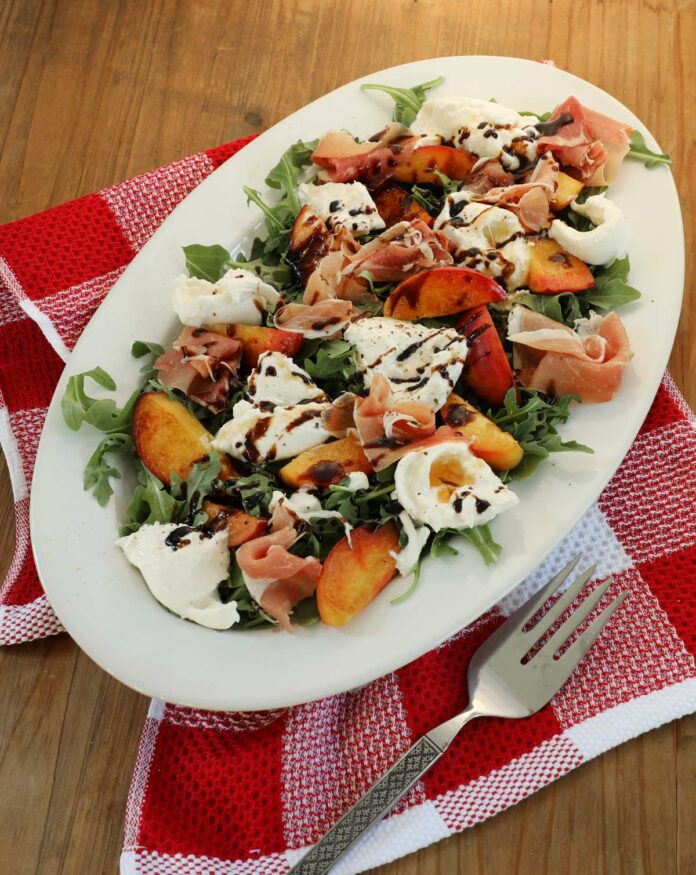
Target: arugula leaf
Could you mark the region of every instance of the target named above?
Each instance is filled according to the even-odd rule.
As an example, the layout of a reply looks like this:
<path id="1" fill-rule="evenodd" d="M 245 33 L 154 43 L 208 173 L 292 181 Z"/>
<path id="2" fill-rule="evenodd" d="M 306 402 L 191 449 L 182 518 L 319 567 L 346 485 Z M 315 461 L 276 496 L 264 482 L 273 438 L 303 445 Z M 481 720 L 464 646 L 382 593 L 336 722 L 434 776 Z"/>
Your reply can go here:
<path id="1" fill-rule="evenodd" d="M 230 257 L 229 251 L 221 245 L 213 245 L 191 244 L 183 248 L 186 262 L 186 266 L 189 276 L 207 280 L 214 283 L 226 272 L 226 264 Z"/>
<path id="2" fill-rule="evenodd" d="M 128 428 L 131 420 L 133 407 L 139 394 L 139 390 L 134 391 L 121 410 L 112 399 L 96 399 L 88 396 L 83 385 L 88 377 L 104 388 L 112 391 L 117 388 L 114 380 L 102 368 L 98 367 L 92 370 L 70 377 L 60 404 L 64 420 L 71 430 L 78 431 L 84 421 L 107 434 L 121 432 Z"/>
<path id="3" fill-rule="evenodd" d="M 627 254 L 624 258 L 615 260 L 609 264 L 593 269 L 595 280 L 595 287 L 582 294 L 583 298 L 587 303 L 599 309 L 606 310 L 621 306 L 636 300 L 641 297 L 641 293 L 627 283 L 630 266 L 629 258 Z"/>
<path id="4" fill-rule="evenodd" d="M 633 130 L 630 139 L 630 146 L 626 157 L 636 160 L 642 161 L 647 168 L 653 168 L 663 164 L 671 166 L 672 160 L 668 153 L 657 153 L 650 150 L 646 143 L 643 135 L 638 130 Z"/>
<path id="5" fill-rule="evenodd" d="M 294 278 L 291 268 L 286 264 L 279 262 L 275 264 L 264 261 L 262 257 L 254 259 L 246 259 L 240 253 L 235 260 L 231 259 L 227 264 L 228 268 L 237 268 L 251 271 L 257 275 L 263 280 L 270 283 L 279 289 L 293 282 Z"/>
<path id="6" fill-rule="evenodd" d="M 193 465 L 186 480 L 182 479 L 172 471 L 170 492 L 176 500 L 184 503 L 185 513 L 182 508 L 183 515 L 177 518 L 194 517 L 199 511 L 204 499 L 213 492 L 217 486 L 221 467 L 220 457 L 213 451 L 209 457 L 198 462 Z"/>
<path id="7" fill-rule="evenodd" d="M 574 327 L 575 321 L 586 315 L 581 306 L 581 299 L 579 295 L 574 293 L 564 293 L 557 295 L 545 295 L 528 292 L 520 292 L 510 296 L 514 303 L 519 303 L 531 310 L 541 313 L 558 322 Z"/>
<path id="8" fill-rule="evenodd" d="M 176 499 L 168 492 L 166 486 L 138 461 L 138 485 L 134 491 L 126 510 L 126 521 L 121 528 L 121 535 L 128 535 L 138 530 L 142 525 L 156 523 L 168 523 L 180 519 L 186 507 L 186 501 Z"/>
<path id="9" fill-rule="evenodd" d="M 410 88 L 400 88 L 386 85 L 372 84 L 365 84 L 361 86 L 361 90 L 374 90 L 383 92 L 391 96 L 395 104 L 393 120 L 407 127 L 413 122 L 426 99 L 427 92 L 439 86 L 445 81 L 443 76 Z"/>
<path id="10" fill-rule="evenodd" d="M 437 195 L 433 190 L 419 185 L 414 185 L 410 191 L 411 197 L 415 200 L 418 205 L 432 216 L 437 216 L 442 208 L 442 197 Z"/>
<path id="11" fill-rule="evenodd" d="M 540 122 L 545 122 L 549 120 L 552 114 L 552 111 L 548 111 L 544 113 L 540 114 L 535 113 L 531 111 L 518 111 L 518 115 L 525 116 L 533 116 L 539 119 Z"/>
<path id="12" fill-rule="evenodd" d="M 445 528 L 435 533 L 430 548 L 430 555 L 438 558 L 445 555 L 458 555 L 459 551 L 449 542 L 455 536 L 464 537 L 476 548 L 487 565 L 493 564 L 499 556 L 502 548 L 496 543 L 491 534 L 488 524 L 483 524 L 472 528 L 459 529 L 453 528 Z"/>
<path id="13" fill-rule="evenodd" d="M 352 346 L 346 340 L 320 340 L 313 342 L 308 342 L 305 347 L 304 357 L 301 365 L 314 380 L 332 397 L 347 391 L 360 391 L 362 387 L 362 379 L 355 362 Z"/>
<path id="14" fill-rule="evenodd" d="M 487 416 L 503 429 L 511 434 L 520 444 L 525 454 L 522 461 L 509 475 L 520 480 L 530 476 L 544 458 L 548 457 L 551 452 L 572 451 L 593 453 L 593 449 L 573 441 L 563 442 L 558 433 L 557 427 L 566 422 L 570 414 L 569 407 L 572 400 L 579 401 L 578 396 L 566 395 L 559 399 L 551 398 L 535 390 L 519 388 L 521 399 L 518 403 L 516 389 L 512 388 L 506 394 L 503 407 L 495 411 L 489 409 Z"/>
<path id="15" fill-rule="evenodd" d="M 114 491 L 111 485 L 111 479 L 121 479 L 121 473 L 107 461 L 107 455 L 120 455 L 131 452 L 134 448 L 132 437 L 125 433 L 116 433 L 105 436 L 99 444 L 88 461 L 84 471 L 83 480 L 83 489 L 92 491 L 100 506 L 105 507 Z"/>
<path id="16" fill-rule="evenodd" d="M 296 194 L 300 173 L 305 166 L 311 163 L 311 156 L 318 144 L 318 139 L 310 142 L 299 141 L 287 149 L 281 157 L 278 163 L 267 175 L 265 182 L 270 188 L 283 190 L 289 207 L 297 215 L 300 210 L 300 204 Z"/>
<path id="17" fill-rule="evenodd" d="M 154 363 L 164 352 L 164 348 L 158 343 L 136 340 L 133 344 L 131 350 L 131 355 L 138 359 L 147 357 L 141 368 L 141 373 L 144 374 L 144 380 L 150 380 L 156 378 L 158 372 L 154 367 Z"/>
<path id="18" fill-rule="evenodd" d="M 300 601 L 295 607 L 292 612 L 292 620 L 300 625 L 307 627 L 313 626 L 320 622 L 320 617 L 317 603 L 316 596 L 311 596 Z"/>
<path id="19" fill-rule="evenodd" d="M 251 475 L 240 477 L 223 485 L 223 491 L 232 498 L 236 498 L 243 509 L 248 513 L 257 517 L 269 515 L 269 506 L 274 490 L 280 489 L 277 479 L 269 470 L 258 469 Z"/>

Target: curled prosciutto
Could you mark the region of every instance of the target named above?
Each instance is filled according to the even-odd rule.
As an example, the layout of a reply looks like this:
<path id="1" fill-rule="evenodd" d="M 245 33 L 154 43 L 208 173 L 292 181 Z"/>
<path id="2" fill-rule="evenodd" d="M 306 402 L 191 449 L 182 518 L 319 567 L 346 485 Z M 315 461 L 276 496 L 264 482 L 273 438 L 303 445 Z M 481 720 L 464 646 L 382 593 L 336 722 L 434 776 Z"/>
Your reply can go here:
<path id="1" fill-rule="evenodd" d="M 399 456 L 394 454 L 406 445 L 430 436 L 435 432 L 435 413 L 426 403 L 415 401 L 393 401 L 390 383 L 384 375 L 376 374 L 372 381 L 369 394 L 366 398 L 355 398 L 354 419 L 365 454 L 375 470 L 379 471 L 391 464 Z"/>
<path id="2" fill-rule="evenodd" d="M 335 298 L 326 298 L 311 304 L 291 303 L 280 308 L 276 313 L 274 319 L 275 326 L 279 329 L 300 334 L 309 339 L 327 337 L 334 335 L 347 326 L 352 314 L 352 305 L 350 301 L 346 301 Z"/>
<path id="3" fill-rule="evenodd" d="M 312 156 L 312 161 L 323 168 L 323 175 L 328 180 L 334 182 L 350 182 L 358 179 L 374 184 L 378 183 L 389 177 L 399 165 L 407 162 L 420 139 L 397 124 L 391 124 L 365 142 L 357 143 L 351 135 L 344 131 L 334 131 L 326 133 L 319 142 Z"/>
<path id="4" fill-rule="evenodd" d="M 515 213 L 527 232 L 536 232 L 548 226 L 550 203 L 557 189 L 558 183 L 559 165 L 552 154 L 545 154 L 540 158 L 526 182 L 514 184 L 505 184 L 490 188 L 478 194 L 470 192 L 469 200 L 486 204 L 503 207 Z"/>
<path id="5" fill-rule="evenodd" d="M 177 389 L 215 413 L 225 410 L 232 379 L 236 376 L 242 356 L 242 345 L 239 340 L 210 332 L 203 329 L 186 326 L 170 350 L 158 358 L 154 364 L 160 382 L 168 388 Z"/>
<path id="6" fill-rule="evenodd" d="M 625 328 L 619 316 L 613 312 L 604 317 L 593 314 L 590 318 L 577 321 L 575 330 L 521 306 L 515 306 L 509 315 L 508 338 L 513 344 L 513 365 L 523 386 L 556 395 L 576 394 L 585 403 L 610 401 L 619 389 L 624 369 L 633 356 Z"/>
<path id="7" fill-rule="evenodd" d="M 552 152 L 564 167 L 574 168 L 587 186 L 606 186 L 615 181 L 620 166 L 629 149 L 632 127 L 582 106 L 576 98 L 570 97 L 555 109 L 548 121 L 542 124 L 548 127 L 559 121 L 565 122 L 551 134 L 540 137 L 536 142 L 539 153 Z"/>
<path id="8" fill-rule="evenodd" d="M 293 527 L 289 525 L 243 544 L 237 549 L 236 559 L 250 593 L 254 599 L 269 616 L 276 620 L 283 629 L 291 632 L 290 615 L 293 608 L 303 599 L 313 595 L 321 570 L 321 563 L 314 557 L 299 557 L 288 551 L 298 536 Z"/>
<path id="9" fill-rule="evenodd" d="M 343 277 L 356 276 L 366 271 L 375 282 L 397 282 L 412 274 L 434 267 L 452 264 L 453 259 L 449 251 L 447 238 L 441 233 L 432 230 L 421 220 L 400 222 L 362 246 L 349 259 L 349 263 L 340 270 Z"/>

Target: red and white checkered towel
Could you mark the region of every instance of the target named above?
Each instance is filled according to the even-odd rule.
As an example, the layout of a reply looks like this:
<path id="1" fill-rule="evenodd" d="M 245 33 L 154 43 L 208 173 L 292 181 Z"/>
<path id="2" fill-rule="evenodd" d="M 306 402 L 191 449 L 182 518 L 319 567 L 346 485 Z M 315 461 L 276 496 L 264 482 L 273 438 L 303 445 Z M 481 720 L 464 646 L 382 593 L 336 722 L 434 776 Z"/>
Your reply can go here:
<path id="1" fill-rule="evenodd" d="M 415 787 L 403 804 L 356 847 L 335 872 L 352 873 L 389 861 L 472 825 L 504 809 L 612 746 L 696 709 L 696 607 L 696 422 L 669 377 L 665 377 L 648 417 L 624 463 L 601 496 L 567 538 L 521 588 L 458 636 L 406 667 L 359 690 L 276 713 L 230 714 L 196 711 L 153 701 L 143 735 L 128 803 L 121 873 L 245 873 L 283 873 L 421 733 L 466 705 L 465 667 L 472 651 L 526 595 L 579 550 L 599 562 L 599 576 L 615 575 L 614 592 L 627 588 L 629 596 L 576 674 L 546 708 L 526 721 L 478 720 L 464 731 L 441 762 Z M 34 455 L 47 406 L 63 362 L 92 313 L 127 264 L 171 209 L 205 176 L 248 141 L 236 141 L 0 229 L 0 435 L 12 476 L 17 520 L 17 553 L 0 594 L 0 643 L 11 644 L 54 634 L 62 630 L 42 591 L 31 556 L 27 512 Z"/>

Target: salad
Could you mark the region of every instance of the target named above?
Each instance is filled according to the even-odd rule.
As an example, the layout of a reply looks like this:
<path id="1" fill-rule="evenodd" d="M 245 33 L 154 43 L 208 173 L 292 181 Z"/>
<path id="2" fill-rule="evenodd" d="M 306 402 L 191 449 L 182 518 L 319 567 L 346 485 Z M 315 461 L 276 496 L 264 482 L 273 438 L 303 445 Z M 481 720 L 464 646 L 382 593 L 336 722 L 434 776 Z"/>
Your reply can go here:
<path id="1" fill-rule="evenodd" d="M 394 119 L 365 142 L 341 130 L 290 146 L 266 177 L 269 195 L 245 187 L 246 196 L 262 212 L 266 232 L 243 254 L 221 245 L 184 247 L 185 271 L 175 281 L 171 302 L 182 327 L 171 349 L 144 340 L 133 343 L 132 355 L 144 361 L 141 383 L 124 406 L 87 394 L 87 379 L 110 391 L 117 387 L 101 367 L 70 378 L 61 404 L 65 421 L 75 431 L 85 422 L 105 433 L 85 468 L 84 484 L 103 506 L 111 499 L 118 456 L 137 476 L 117 543 L 161 605 L 181 618 L 218 630 L 318 623 L 339 627 L 361 612 L 393 578 L 396 604 L 414 591 L 423 557 L 476 549 L 489 564 L 501 553 L 491 525 L 495 517 L 518 504 L 514 480 L 533 475 L 552 451 L 593 452 L 558 433 L 577 403 L 606 403 L 616 394 L 633 353 L 618 310 L 641 296 L 629 283 L 628 228 L 621 211 L 606 193 L 627 156 L 656 167 L 671 160 L 648 149 L 638 131 L 581 105 L 573 96 L 543 116 L 508 108 L 491 99 L 428 96 L 442 78 L 409 89 L 364 85 L 394 98 Z"/>

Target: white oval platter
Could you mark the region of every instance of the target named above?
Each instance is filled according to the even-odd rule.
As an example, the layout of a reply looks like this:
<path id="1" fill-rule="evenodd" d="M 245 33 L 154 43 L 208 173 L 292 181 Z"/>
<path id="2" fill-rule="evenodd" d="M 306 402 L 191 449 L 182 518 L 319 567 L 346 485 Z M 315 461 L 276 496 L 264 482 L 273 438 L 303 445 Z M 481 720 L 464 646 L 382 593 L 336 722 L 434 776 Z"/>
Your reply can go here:
<path id="1" fill-rule="evenodd" d="M 566 72 L 529 60 L 476 56 L 424 60 L 373 73 L 320 98 L 271 128 L 209 176 L 172 212 L 119 279 L 90 322 L 72 353 L 51 405 L 38 452 L 31 502 L 31 526 L 34 554 L 46 593 L 62 623 L 82 649 L 108 672 L 135 690 L 175 703 L 217 710 L 246 710 L 278 708 L 349 690 L 406 664 L 472 622 L 523 580 L 566 534 L 597 497 L 628 450 L 646 414 L 666 366 L 680 311 L 684 265 L 682 224 L 675 184 L 667 169 L 648 170 L 639 162 L 625 161 L 611 195 L 622 208 L 630 224 L 631 283 L 644 292 L 643 299 L 622 311 L 635 354 L 617 398 L 610 403 L 577 407 L 565 434 L 593 447 L 596 454 L 557 453 L 531 480 L 513 484 L 521 500 L 517 508 L 493 522 L 493 534 L 504 550 L 496 565 L 486 568 L 473 549 L 463 543 L 459 556 L 425 562 L 420 583 L 412 597 L 396 607 L 390 603 L 406 584 L 395 579 L 364 612 L 340 630 L 318 625 L 289 635 L 268 630 L 239 633 L 210 631 L 172 616 L 153 600 L 139 574 L 114 545 L 127 497 L 128 480 L 118 486 L 116 500 L 103 510 L 82 487 L 82 472 L 99 436 L 86 426 L 76 434 L 65 428 L 59 403 L 69 376 L 100 365 L 117 380 L 119 402 L 137 385 L 139 365 L 128 353 L 135 338 L 170 343 L 178 331 L 170 301 L 173 278 L 183 270 L 182 245 L 224 243 L 232 248 L 260 221 L 257 209 L 246 205 L 243 184 L 264 190 L 264 177 L 290 143 L 341 128 L 369 137 L 391 117 L 392 103 L 386 95 L 359 91 L 362 81 L 409 86 L 443 75 L 447 81 L 435 93 L 493 98 L 516 109 L 544 112 L 571 94 L 590 107 L 635 126 L 655 150 L 656 140 L 626 107 L 598 88 Z"/>

